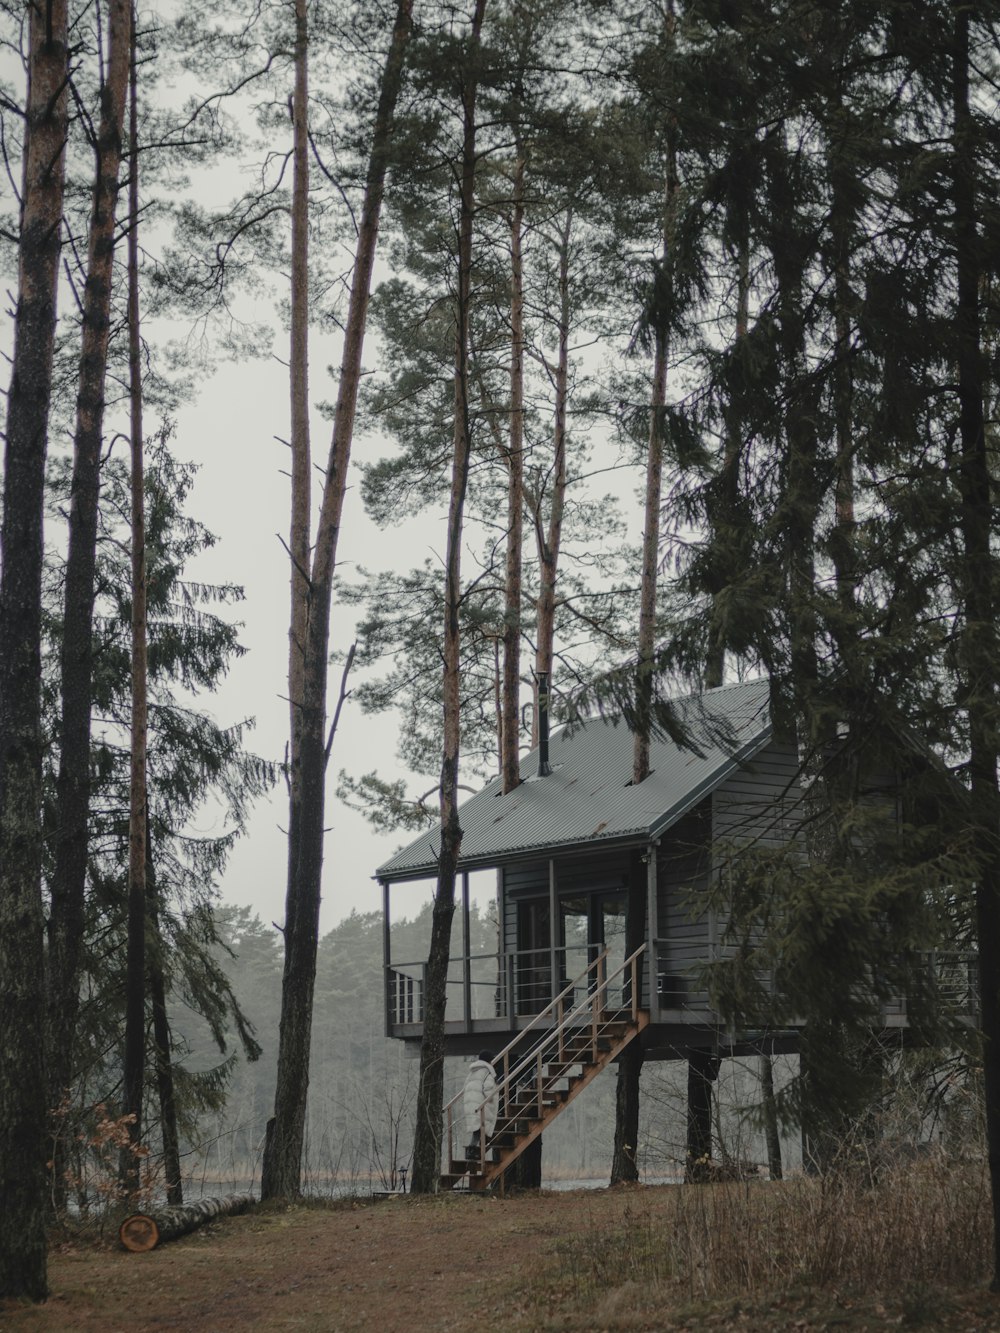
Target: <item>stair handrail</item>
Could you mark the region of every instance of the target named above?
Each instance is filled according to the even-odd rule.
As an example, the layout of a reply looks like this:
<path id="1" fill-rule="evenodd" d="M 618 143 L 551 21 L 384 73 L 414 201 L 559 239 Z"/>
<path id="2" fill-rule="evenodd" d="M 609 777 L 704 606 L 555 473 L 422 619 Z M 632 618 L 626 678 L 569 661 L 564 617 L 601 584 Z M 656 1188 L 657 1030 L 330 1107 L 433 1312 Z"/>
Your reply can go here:
<path id="1" fill-rule="evenodd" d="M 478 1107 L 480 1164 L 484 1166 L 486 1153 L 485 1106 L 493 1099 L 506 1101 L 511 1085 L 521 1077 L 532 1064 L 537 1066 L 536 1087 L 540 1108 L 544 1092 L 542 1068 L 545 1063 L 543 1053 L 551 1041 L 557 1041 L 560 1062 L 565 1055 L 564 1038 L 569 1027 L 578 1026 L 582 1017 L 588 1015 L 592 1033 L 592 1047 L 596 1055 L 600 1025 L 599 1016 L 603 1010 L 602 998 L 606 998 L 610 984 L 629 969 L 631 974 L 631 1009 L 633 1022 L 637 1020 L 640 1003 L 639 961 L 648 948 L 644 942 L 609 975 L 606 970 L 607 949 L 602 950 L 581 974 L 566 986 L 552 1002 L 509 1042 L 493 1060 L 494 1068 L 502 1058 L 504 1071 L 494 1090 Z M 560 1015 L 554 1028 L 546 1029 L 528 1051 L 510 1067 L 510 1053 L 541 1020 L 553 1012 Z M 592 971 L 596 971 L 597 985 L 580 1002 L 567 1012 L 560 1012 L 564 998 L 587 978 Z M 446 1105 L 448 1156 L 449 1165 L 454 1158 L 453 1106 L 464 1096 L 464 1088 Z"/>
<path id="2" fill-rule="evenodd" d="M 568 1028 L 578 1025 L 585 1014 L 589 1017 L 592 1028 L 595 1032 L 598 1025 L 598 1016 L 603 1007 L 600 1003 L 602 996 L 606 996 L 611 983 L 627 970 L 631 971 L 632 990 L 631 1009 L 633 1021 L 637 1018 L 639 1007 L 638 963 L 648 947 L 644 942 L 612 973 L 607 975 L 574 1008 L 564 1015 L 559 1025 L 543 1033 L 531 1049 L 527 1051 L 503 1079 L 498 1081 L 498 1091 L 505 1091 L 509 1080 L 524 1072 L 550 1041 L 564 1036 Z M 596 958 L 591 966 L 598 966 L 608 957 L 606 950 Z M 505 1048 L 506 1052 L 523 1037 L 523 1031 Z"/>
<path id="3" fill-rule="evenodd" d="M 497 1092 L 489 1096 L 479 1107 L 480 1133 L 481 1141 L 484 1136 L 484 1113 L 486 1102 L 499 1093 L 501 1086 L 505 1086 L 509 1072 L 509 1060 L 512 1049 L 523 1040 L 524 1036 L 552 1014 L 558 1012 L 568 994 L 573 993 L 600 961 L 607 956 L 606 948 L 589 964 L 586 969 L 564 987 L 562 991 L 522 1029 L 517 1034 L 492 1060 L 495 1070 L 499 1061 L 504 1061 L 504 1078 L 497 1080 Z M 448 1102 L 444 1109 L 447 1125 L 448 1161 L 453 1159 L 453 1107 L 464 1095 L 463 1088 Z M 511 1006 L 513 997 L 508 996 L 508 1002 Z M 511 1009 L 510 1018 L 513 1023 L 514 1015 Z"/>

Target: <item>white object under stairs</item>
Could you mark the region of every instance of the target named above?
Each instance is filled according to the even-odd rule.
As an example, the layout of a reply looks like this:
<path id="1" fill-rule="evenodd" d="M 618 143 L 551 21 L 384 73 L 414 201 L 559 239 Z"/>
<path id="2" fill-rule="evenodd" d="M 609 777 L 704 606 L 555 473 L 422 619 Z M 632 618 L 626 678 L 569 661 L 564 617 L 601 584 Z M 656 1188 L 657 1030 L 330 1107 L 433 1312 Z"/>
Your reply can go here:
<path id="1" fill-rule="evenodd" d="M 503 1179 L 504 1172 L 562 1111 L 649 1023 L 649 1012 L 639 1007 L 643 945 L 609 976 L 605 950 L 577 977 L 494 1059 L 500 1108 L 493 1134 L 487 1139 L 481 1106 L 478 1152 L 465 1156 L 468 1151 L 461 1092 L 445 1108 L 445 1143 L 449 1168 L 441 1177 L 441 1190 L 460 1188 L 482 1192 Z"/>

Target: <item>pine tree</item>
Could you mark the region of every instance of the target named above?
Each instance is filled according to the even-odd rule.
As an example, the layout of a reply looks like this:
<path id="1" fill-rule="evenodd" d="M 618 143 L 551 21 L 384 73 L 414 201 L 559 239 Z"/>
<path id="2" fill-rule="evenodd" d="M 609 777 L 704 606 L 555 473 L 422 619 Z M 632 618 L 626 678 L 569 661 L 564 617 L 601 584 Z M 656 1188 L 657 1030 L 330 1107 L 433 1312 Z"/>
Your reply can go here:
<path id="1" fill-rule="evenodd" d="M 0 571 L 0 983 L 4 1020 L 0 1037 L 0 1171 L 6 1193 L 0 1224 L 0 1296 L 41 1300 L 47 1295 L 44 1183 L 46 1100 L 42 932 L 41 865 L 41 635 L 43 542 L 42 517 L 62 216 L 67 108 L 68 41 L 66 0 L 53 0 L 30 10 L 29 75 L 19 243 L 19 266 L 14 355 L 7 403 Z"/>
<path id="2" fill-rule="evenodd" d="M 332 736 L 327 736 L 327 677 L 333 579 L 351 449 L 369 297 L 396 103 L 402 82 L 403 61 L 411 26 L 411 0 L 399 0 L 383 73 L 371 143 L 332 434 L 311 568 L 293 570 L 293 579 L 309 580 L 300 669 L 292 667 L 291 686 L 301 680 L 301 694 L 291 696 L 297 723 L 292 730 L 289 878 L 286 899 L 284 984 L 274 1123 L 266 1150 L 262 1192 L 265 1197 L 292 1196 L 299 1192 L 308 1082 L 309 1050 L 323 853 L 326 770 Z M 293 616 L 293 633 L 299 623 Z"/>

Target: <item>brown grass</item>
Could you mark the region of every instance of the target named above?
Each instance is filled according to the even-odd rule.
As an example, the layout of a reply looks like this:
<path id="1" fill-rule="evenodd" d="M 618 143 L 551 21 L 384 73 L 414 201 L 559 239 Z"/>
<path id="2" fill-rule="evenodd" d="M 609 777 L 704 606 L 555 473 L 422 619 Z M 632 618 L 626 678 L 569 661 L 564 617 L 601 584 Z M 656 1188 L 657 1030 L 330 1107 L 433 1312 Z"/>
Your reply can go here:
<path id="1" fill-rule="evenodd" d="M 820 1179 L 801 1177 L 779 1184 L 749 1181 L 669 1189 L 665 1205 L 652 1212 L 640 1191 L 632 1197 L 618 1226 L 595 1226 L 561 1245 L 557 1265 L 549 1276 L 562 1288 L 578 1294 L 579 1305 L 614 1302 L 614 1291 L 658 1288 L 662 1298 L 691 1302 L 755 1298 L 787 1290 L 859 1293 L 877 1291 L 891 1297 L 913 1318 L 945 1288 L 985 1283 L 990 1273 L 992 1239 L 988 1184 L 982 1164 L 951 1164 L 939 1156 L 882 1172 L 874 1183 L 863 1173 L 845 1173 Z"/>
<path id="2" fill-rule="evenodd" d="M 1000 1299 L 987 1291 L 990 1260 L 988 1198 L 982 1168 L 935 1159 L 884 1173 L 872 1188 L 861 1177 L 535 1193 L 500 1200 L 475 1196 L 407 1197 L 259 1210 L 247 1216 L 225 1219 L 143 1256 L 91 1245 L 59 1243 L 51 1255 L 52 1299 L 40 1308 L 0 1302 L 1 1333 L 107 1333 L 176 1330 L 180 1333 L 370 1332 L 461 1333 L 484 1326 L 501 1333 L 636 1333 L 640 1330 L 851 1330 L 927 1327 L 957 1333 L 1000 1330 Z"/>

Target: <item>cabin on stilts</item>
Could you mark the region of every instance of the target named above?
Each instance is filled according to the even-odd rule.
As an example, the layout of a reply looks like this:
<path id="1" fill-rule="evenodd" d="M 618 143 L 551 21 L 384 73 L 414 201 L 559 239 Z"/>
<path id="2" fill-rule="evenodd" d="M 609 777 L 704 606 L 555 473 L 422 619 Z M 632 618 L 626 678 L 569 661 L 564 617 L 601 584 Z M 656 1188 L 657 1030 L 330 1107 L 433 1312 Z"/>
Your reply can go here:
<path id="1" fill-rule="evenodd" d="M 489 1137 L 482 1117 L 479 1144 L 469 1148 L 459 1100 L 445 1112 L 442 1184 L 487 1188 L 581 1089 L 633 1040 L 641 1041 L 645 1060 L 682 1059 L 688 1061 L 688 1145 L 710 1142 L 711 1083 L 723 1057 L 796 1051 L 799 1033 L 794 1025 L 779 1031 L 731 1031 L 712 1008 L 704 971 L 726 949 L 724 922 L 705 900 L 723 848 L 750 843 L 760 848 L 788 846 L 802 820 L 805 780 L 797 746 L 775 736 L 767 680 L 753 680 L 677 701 L 677 714 L 690 739 L 690 747 L 654 738 L 649 776 L 639 786 L 632 783 L 633 736 L 625 725 L 601 718 L 563 729 L 523 759 L 518 789 L 504 795 L 497 779 L 463 805 L 458 909 L 465 946 L 450 964 L 445 1026 L 446 1054 L 470 1055 L 485 1047 L 499 1053 L 500 1117 Z M 386 1034 L 416 1044 L 422 1036 L 424 959 L 395 958 L 390 951 L 393 895 L 404 895 L 407 882 L 436 878 L 440 833 L 436 828 L 419 837 L 380 867 L 385 923 Z M 470 873 L 496 871 L 499 934 L 496 953 L 473 957 L 469 947 Z M 872 799 L 894 807 L 899 801 L 899 777 L 872 779 Z M 907 1022 L 905 999 L 882 1007 L 884 1029 L 904 1029 Z"/>

